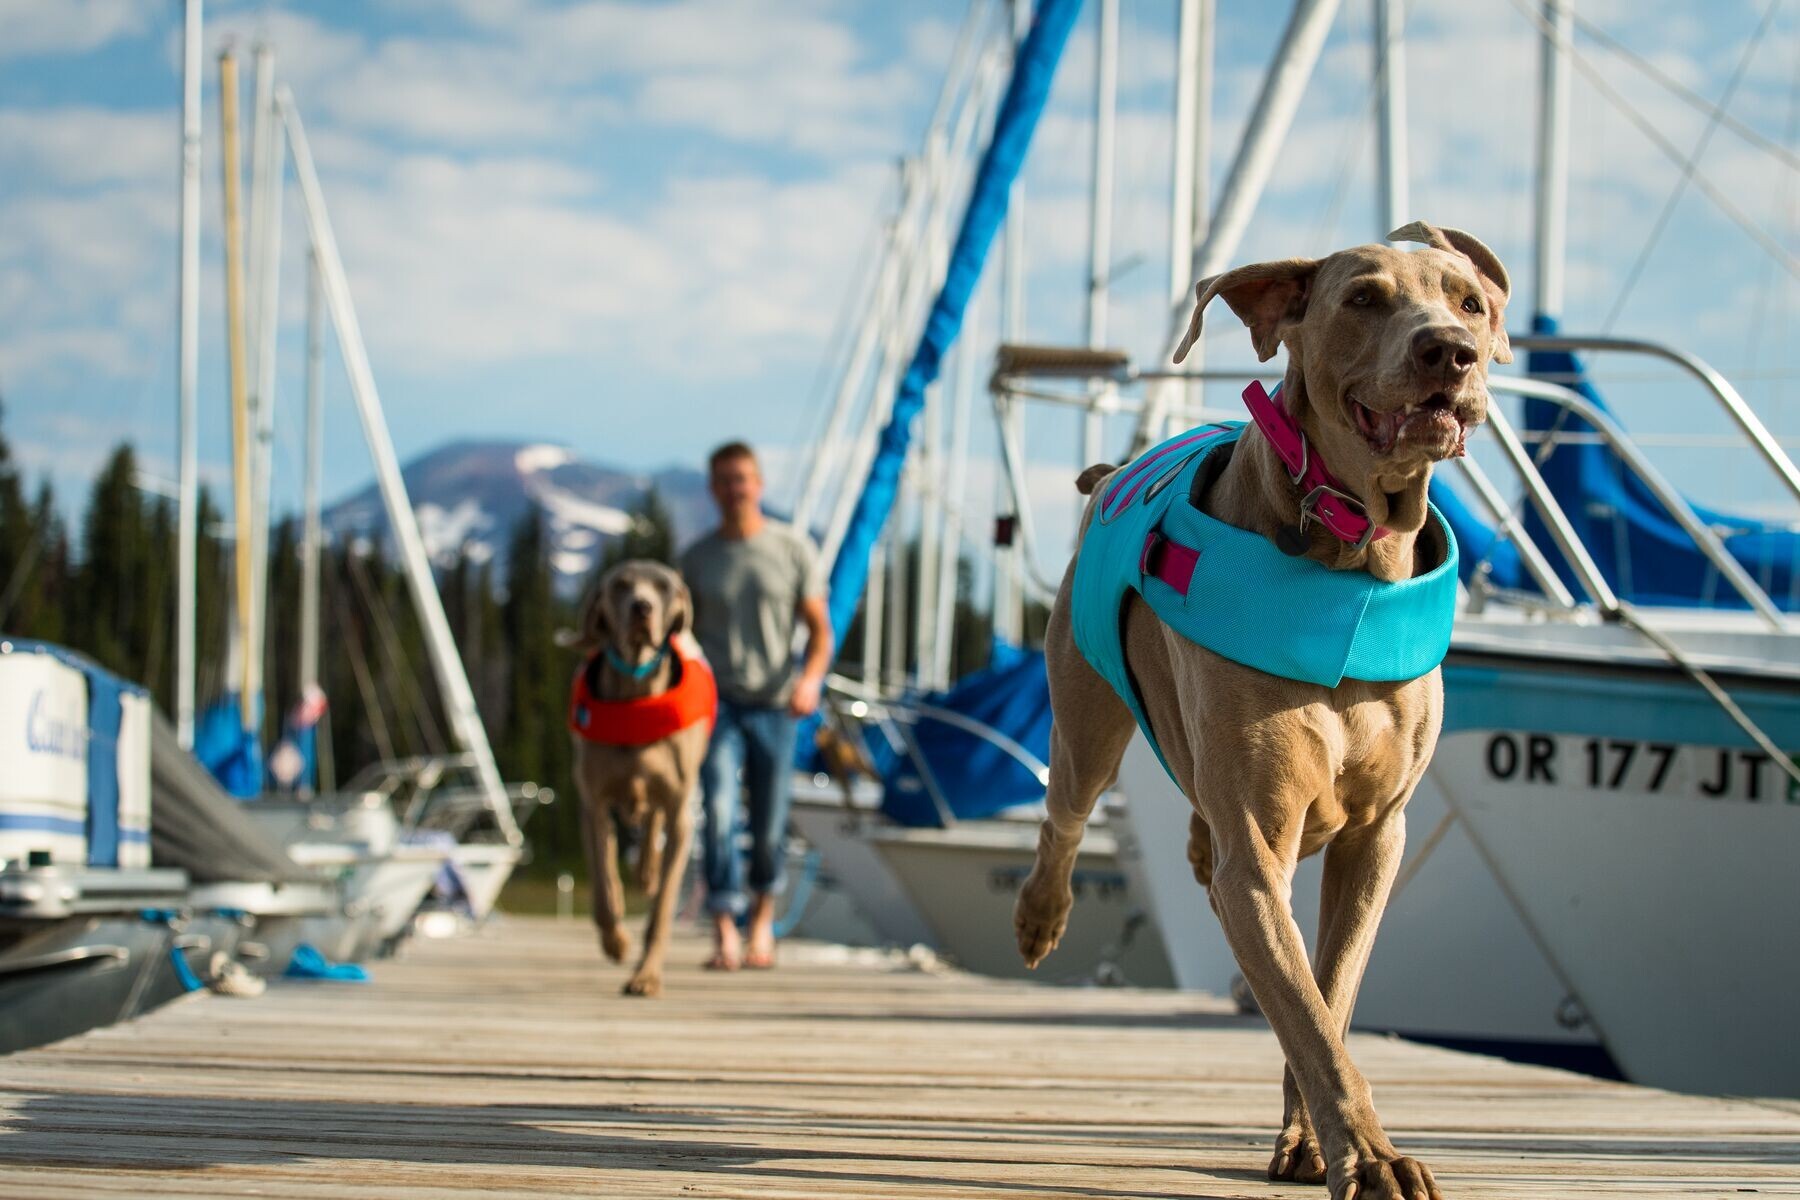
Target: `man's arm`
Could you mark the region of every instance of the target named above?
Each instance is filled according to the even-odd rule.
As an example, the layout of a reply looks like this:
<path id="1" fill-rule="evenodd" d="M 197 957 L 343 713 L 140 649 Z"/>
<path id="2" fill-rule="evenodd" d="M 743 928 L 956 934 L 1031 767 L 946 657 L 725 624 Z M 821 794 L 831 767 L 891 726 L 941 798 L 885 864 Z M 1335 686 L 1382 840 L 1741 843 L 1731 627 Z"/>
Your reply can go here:
<path id="1" fill-rule="evenodd" d="M 810 716 L 818 707 L 825 677 L 832 659 L 833 639 L 823 595 L 806 596 L 800 602 L 799 615 L 808 632 L 806 653 L 802 670 L 789 703 L 790 713 L 797 717 Z"/>

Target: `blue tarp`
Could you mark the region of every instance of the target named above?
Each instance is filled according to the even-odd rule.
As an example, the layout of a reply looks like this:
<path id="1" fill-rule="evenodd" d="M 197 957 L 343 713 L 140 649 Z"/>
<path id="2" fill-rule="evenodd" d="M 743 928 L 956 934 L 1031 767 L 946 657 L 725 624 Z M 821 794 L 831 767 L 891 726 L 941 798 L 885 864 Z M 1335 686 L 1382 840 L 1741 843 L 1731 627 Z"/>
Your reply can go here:
<path id="1" fill-rule="evenodd" d="M 253 798 L 262 794 L 264 770 L 262 752 L 256 731 L 261 727 L 262 707 L 260 696 L 255 704 L 253 726 L 248 731 L 243 727 L 237 693 L 228 691 L 215 703 L 202 711 L 196 725 L 193 753 L 227 792 L 241 799 Z"/>
<path id="2" fill-rule="evenodd" d="M 1036 775 L 1014 757 L 976 734 L 923 714 L 911 730 L 919 753 L 956 818 L 978 819 L 1011 807 L 1043 800 L 1045 788 Z M 1011 738 L 1041 762 L 1048 760 L 1051 717 L 1044 653 L 1019 649 L 996 639 L 988 668 L 967 675 L 947 692 L 920 697 L 926 705 L 949 710 L 993 728 Z M 877 735 L 869 737 L 871 756 L 884 782 L 883 813 L 900 825 L 935 826 L 942 824 L 934 800 L 910 757 Z"/>
<path id="3" fill-rule="evenodd" d="M 1638 477 L 1609 448 L 1599 444 L 1562 444 L 1538 467 L 1604 577 L 1622 599 L 1644 605 L 1737 608 L 1747 607 Z M 1724 534 L 1726 547 L 1782 608 L 1800 612 L 1800 535 L 1781 526 L 1692 504 L 1700 519 Z M 1494 546 L 1495 532 L 1464 505 L 1441 477 L 1432 483 L 1432 498 L 1445 513 L 1460 543 L 1465 581 L 1478 563 L 1488 558 L 1493 583 L 1506 588 L 1537 590 L 1510 542 Z M 1566 351 L 1532 351 L 1527 358 L 1529 372 L 1565 384 L 1602 409 L 1614 413 L 1588 379 L 1581 358 Z M 1547 400 L 1525 399 L 1522 424 L 1530 432 L 1592 433 L 1592 427 Z M 1523 525 L 1575 596 L 1583 594 L 1574 574 L 1534 509 L 1527 508 Z M 1556 333 L 1556 320 L 1540 315 L 1533 320 L 1534 333 Z"/>
<path id="4" fill-rule="evenodd" d="M 829 609 L 831 628 L 840 642 L 852 621 L 866 583 L 870 553 L 890 515 L 916 415 L 923 406 L 927 387 L 938 378 L 943 358 L 959 333 L 968 304 L 980 279 L 989 248 L 1006 215 L 1010 188 L 1023 164 L 1065 46 L 1080 8 L 1080 0 L 1040 0 L 1030 31 L 1020 45 L 1010 83 L 998 113 L 992 137 L 977 173 L 941 290 L 928 317 L 920 343 L 899 386 L 889 423 L 883 430 L 877 452 L 829 578 Z"/>

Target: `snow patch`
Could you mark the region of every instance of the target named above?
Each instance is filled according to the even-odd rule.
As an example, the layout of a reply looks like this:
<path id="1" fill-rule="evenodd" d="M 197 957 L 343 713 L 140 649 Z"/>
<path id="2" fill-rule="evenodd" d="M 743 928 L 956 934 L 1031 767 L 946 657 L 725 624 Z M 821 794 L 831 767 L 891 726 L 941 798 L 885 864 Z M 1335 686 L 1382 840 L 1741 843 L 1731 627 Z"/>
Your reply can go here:
<path id="1" fill-rule="evenodd" d="M 540 478 L 528 476 L 525 480 L 526 491 L 551 517 L 574 526 L 584 527 L 606 535 L 620 535 L 631 529 L 633 518 L 623 510 L 584 499 L 570 492 L 554 487 Z"/>
<path id="2" fill-rule="evenodd" d="M 471 539 L 471 534 L 489 527 L 493 523 L 478 502 L 472 499 L 465 499 L 449 510 L 430 502 L 418 504 L 415 514 L 428 555 L 434 560 L 454 559 L 458 548 Z"/>
<path id="3" fill-rule="evenodd" d="M 591 567 L 593 560 L 591 555 L 565 551 L 557 551 L 550 556 L 550 564 L 557 573 L 567 576 L 578 576 L 585 575 Z"/>
<path id="4" fill-rule="evenodd" d="M 516 452 L 514 460 L 515 469 L 522 475 L 530 475 L 563 466 L 575 461 L 575 454 L 567 448 L 548 444 L 537 444 L 523 448 Z"/>

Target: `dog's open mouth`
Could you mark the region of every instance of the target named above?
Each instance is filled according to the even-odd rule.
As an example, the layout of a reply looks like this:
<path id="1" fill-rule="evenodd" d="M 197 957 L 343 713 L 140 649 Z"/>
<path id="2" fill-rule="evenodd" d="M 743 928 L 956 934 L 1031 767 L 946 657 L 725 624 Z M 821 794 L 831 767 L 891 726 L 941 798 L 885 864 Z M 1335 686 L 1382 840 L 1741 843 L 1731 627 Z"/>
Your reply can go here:
<path id="1" fill-rule="evenodd" d="M 1346 400 L 1357 429 L 1377 454 L 1388 455 L 1403 438 L 1425 449 L 1436 451 L 1439 458 L 1460 457 L 1465 451 L 1468 424 L 1453 398 L 1445 391 L 1435 391 L 1412 404 L 1390 411 L 1375 410 L 1359 402 L 1353 394 L 1346 393 Z"/>

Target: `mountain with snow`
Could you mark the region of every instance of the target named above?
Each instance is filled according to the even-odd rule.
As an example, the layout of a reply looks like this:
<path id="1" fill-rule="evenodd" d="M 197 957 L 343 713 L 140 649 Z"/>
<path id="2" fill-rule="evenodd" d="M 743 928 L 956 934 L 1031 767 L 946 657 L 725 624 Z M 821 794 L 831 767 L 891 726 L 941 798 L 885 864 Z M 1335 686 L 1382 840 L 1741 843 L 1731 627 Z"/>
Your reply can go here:
<path id="1" fill-rule="evenodd" d="M 654 486 L 670 514 L 679 546 L 710 527 L 714 514 L 702 471 L 672 467 L 647 474 L 583 461 L 565 447 L 540 443 L 468 441 L 446 444 L 407 463 L 401 471 L 431 560 L 441 568 L 453 565 L 460 549 L 476 562 L 500 561 L 521 518 L 534 509 L 543 515 L 551 545 L 551 559 L 560 589 L 572 593 L 586 580 L 608 542 L 626 532 L 646 492 Z M 377 486 L 371 485 L 326 509 L 322 519 L 334 538 L 388 538 L 388 522 Z"/>

